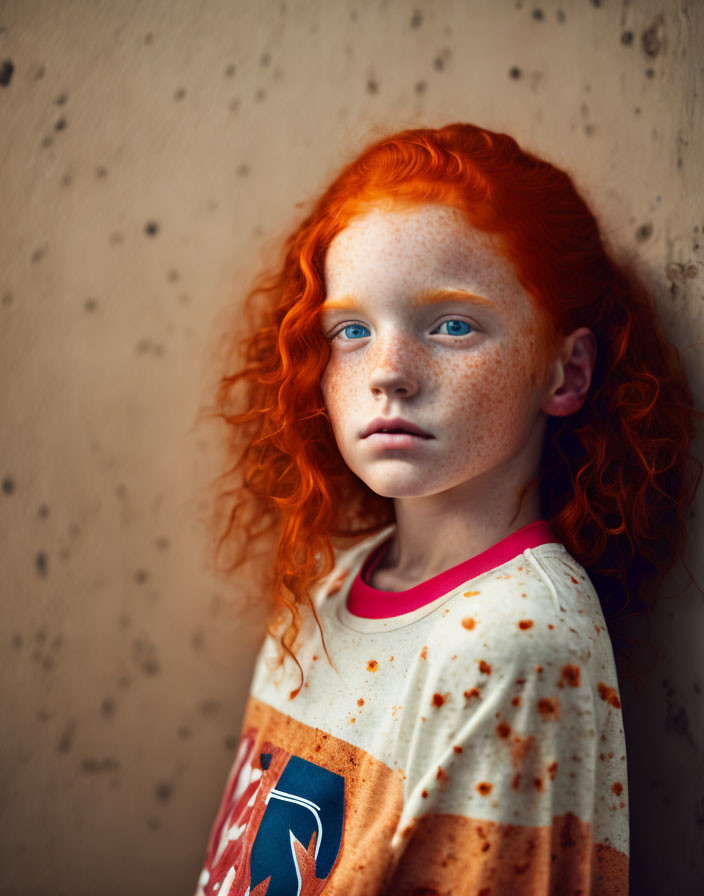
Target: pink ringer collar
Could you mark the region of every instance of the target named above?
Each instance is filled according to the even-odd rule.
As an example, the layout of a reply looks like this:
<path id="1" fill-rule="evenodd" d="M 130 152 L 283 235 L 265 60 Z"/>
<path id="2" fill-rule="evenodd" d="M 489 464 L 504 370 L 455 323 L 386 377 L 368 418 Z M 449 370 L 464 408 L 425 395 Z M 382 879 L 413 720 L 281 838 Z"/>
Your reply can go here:
<path id="1" fill-rule="evenodd" d="M 463 583 L 501 565 L 529 548 L 558 541 L 548 520 L 538 520 L 521 528 L 477 555 L 409 589 L 394 592 L 378 589 L 367 584 L 369 577 L 381 560 L 390 543 L 393 533 L 370 553 L 352 583 L 346 604 L 348 612 L 356 616 L 371 619 L 390 618 L 411 612 L 437 599 Z"/>

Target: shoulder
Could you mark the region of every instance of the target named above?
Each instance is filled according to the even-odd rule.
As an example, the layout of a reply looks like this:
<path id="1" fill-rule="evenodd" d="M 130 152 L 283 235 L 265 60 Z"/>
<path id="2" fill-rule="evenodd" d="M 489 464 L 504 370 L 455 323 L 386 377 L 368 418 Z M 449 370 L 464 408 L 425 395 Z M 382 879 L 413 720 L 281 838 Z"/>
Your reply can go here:
<path id="1" fill-rule="evenodd" d="M 584 569 L 561 545 L 553 544 L 527 550 L 507 563 L 487 573 L 459 592 L 439 615 L 437 624 L 438 634 L 453 654 L 459 649 L 464 657 L 485 656 L 486 662 L 515 670 L 573 662 L 588 663 L 594 653 L 600 634 L 608 640 L 606 628 L 597 595 Z"/>

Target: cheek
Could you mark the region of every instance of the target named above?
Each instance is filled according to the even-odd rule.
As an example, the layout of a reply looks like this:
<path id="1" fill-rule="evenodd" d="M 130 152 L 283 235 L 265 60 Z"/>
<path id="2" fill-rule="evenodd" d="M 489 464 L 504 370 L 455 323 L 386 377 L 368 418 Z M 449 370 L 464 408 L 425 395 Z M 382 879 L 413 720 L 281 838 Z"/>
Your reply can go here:
<path id="1" fill-rule="evenodd" d="M 539 366 L 539 360 L 535 351 L 536 339 L 527 335 L 510 344 L 498 345 L 483 354 L 453 364 L 451 371 L 446 371 L 448 390 L 448 399 L 454 413 L 461 415 L 468 427 L 476 431 L 478 427 L 497 436 L 509 434 L 532 411 Z"/>

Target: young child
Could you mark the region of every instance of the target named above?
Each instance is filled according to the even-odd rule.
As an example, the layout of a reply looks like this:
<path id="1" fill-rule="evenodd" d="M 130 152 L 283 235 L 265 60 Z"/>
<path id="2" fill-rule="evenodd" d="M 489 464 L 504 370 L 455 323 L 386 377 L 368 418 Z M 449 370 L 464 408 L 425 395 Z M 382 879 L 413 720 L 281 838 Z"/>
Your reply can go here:
<path id="1" fill-rule="evenodd" d="M 682 551 L 685 511 L 698 484 L 688 472 L 690 438 L 694 435 L 692 396 L 675 350 L 664 337 L 650 301 L 606 254 L 594 219 L 566 174 L 520 149 L 513 139 L 467 124 L 411 130 L 380 140 L 342 170 L 287 242 L 281 270 L 261 281 L 248 298 L 253 330 L 244 340 L 245 366 L 221 379 L 217 409 L 231 429 L 236 486 L 222 493 L 230 508 L 221 544 L 243 539 L 236 566 L 266 532 L 278 537 L 267 585 L 274 607 L 255 670 L 239 747 L 209 842 L 197 896 L 345 894 L 492 896 L 627 894 L 629 845 L 626 753 L 614 653 L 605 620 L 624 599 L 647 600 Z M 244 405 L 235 412 L 233 390 L 247 384 Z"/>

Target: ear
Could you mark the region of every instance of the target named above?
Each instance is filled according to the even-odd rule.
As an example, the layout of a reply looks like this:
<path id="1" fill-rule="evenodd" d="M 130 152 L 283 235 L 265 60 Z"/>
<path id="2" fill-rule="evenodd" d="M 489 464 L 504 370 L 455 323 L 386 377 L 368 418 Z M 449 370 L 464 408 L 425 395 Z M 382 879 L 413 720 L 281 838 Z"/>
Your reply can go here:
<path id="1" fill-rule="evenodd" d="M 545 395 L 540 408 L 550 416 L 567 416 L 579 410 L 583 405 L 591 383 L 596 355 L 596 339 L 592 331 L 585 327 L 580 327 L 565 338 L 557 350 L 556 357 L 551 366 Z"/>

